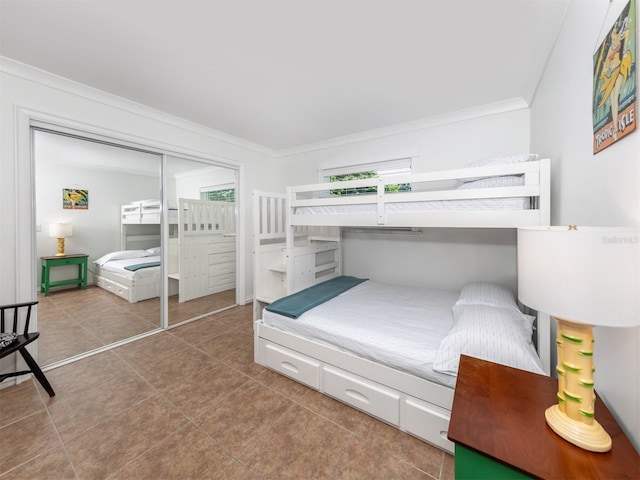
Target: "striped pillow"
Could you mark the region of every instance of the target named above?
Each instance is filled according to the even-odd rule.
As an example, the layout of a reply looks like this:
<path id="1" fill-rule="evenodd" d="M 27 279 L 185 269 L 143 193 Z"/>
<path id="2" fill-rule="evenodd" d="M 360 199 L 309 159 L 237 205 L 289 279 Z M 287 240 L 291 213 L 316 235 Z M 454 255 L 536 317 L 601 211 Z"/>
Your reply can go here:
<path id="1" fill-rule="evenodd" d="M 452 328 L 441 342 L 437 351 L 433 365 L 435 371 L 455 376 L 458 371 L 460 355 L 463 354 L 524 370 L 544 374 L 543 367 L 531 341 L 531 330 L 527 330 L 523 324 L 521 314 L 509 309 L 495 307 L 484 305 L 463 305 L 454 307 L 454 323 Z"/>

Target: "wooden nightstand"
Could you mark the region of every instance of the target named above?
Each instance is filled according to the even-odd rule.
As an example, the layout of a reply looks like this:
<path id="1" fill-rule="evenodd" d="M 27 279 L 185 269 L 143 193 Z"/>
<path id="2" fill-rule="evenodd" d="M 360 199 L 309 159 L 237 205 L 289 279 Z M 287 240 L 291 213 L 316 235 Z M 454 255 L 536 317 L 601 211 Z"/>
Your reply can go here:
<path id="1" fill-rule="evenodd" d="M 613 448 L 607 453 L 588 452 L 567 442 L 553 432 L 546 424 L 544 410 L 556 402 L 557 379 L 555 379 L 462 355 L 460 363 L 447 438 L 455 442 L 455 475 L 457 479 L 491 479 L 522 478 L 563 479 L 640 479 L 640 457 L 600 398 L 596 401 L 596 418 L 612 438 Z"/>
<path id="2" fill-rule="evenodd" d="M 51 256 L 41 257 L 41 293 L 45 296 L 49 296 L 49 289 L 53 287 L 72 285 L 81 285 L 83 289 L 87 289 L 88 258 L 88 254 L 70 254 L 63 256 Z M 74 278 L 50 282 L 50 273 L 52 268 L 66 265 L 77 265 L 78 269 L 77 276 Z"/>

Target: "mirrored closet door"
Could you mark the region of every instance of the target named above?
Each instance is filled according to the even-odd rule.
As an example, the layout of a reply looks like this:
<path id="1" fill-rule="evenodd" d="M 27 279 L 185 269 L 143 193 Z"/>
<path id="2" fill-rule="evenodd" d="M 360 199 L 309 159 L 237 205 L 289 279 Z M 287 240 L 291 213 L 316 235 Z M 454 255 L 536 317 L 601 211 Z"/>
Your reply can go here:
<path id="1" fill-rule="evenodd" d="M 38 343 L 39 365 L 50 365 L 161 327 L 161 185 L 160 176 L 162 160 L 161 155 L 35 129 L 32 133 L 35 174 L 35 207 L 38 277 L 38 329 L 41 334 Z M 86 268 L 86 285 L 81 279 Z"/>
<path id="2" fill-rule="evenodd" d="M 168 223 L 168 267 L 166 271 L 168 279 L 168 315 L 169 327 L 236 304 L 236 170 L 193 160 L 169 156 L 166 160 L 165 179 Z"/>

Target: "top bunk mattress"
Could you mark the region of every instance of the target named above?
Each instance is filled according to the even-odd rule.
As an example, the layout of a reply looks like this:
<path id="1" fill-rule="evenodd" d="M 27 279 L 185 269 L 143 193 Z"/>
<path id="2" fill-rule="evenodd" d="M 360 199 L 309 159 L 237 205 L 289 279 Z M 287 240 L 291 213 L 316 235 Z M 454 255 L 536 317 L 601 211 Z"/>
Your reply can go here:
<path id="1" fill-rule="evenodd" d="M 452 308 L 460 293 L 443 290 L 393 285 L 369 280 L 350 289 L 336 297 L 306 312 L 295 319 L 264 310 L 262 320 L 266 325 L 326 344 L 330 345 L 392 368 L 450 387 L 455 386 L 455 377 L 433 371 L 432 365 L 441 340 L 449 332 L 453 323 Z"/>
<path id="2" fill-rule="evenodd" d="M 407 202 L 386 202 L 385 209 L 387 213 L 411 213 L 431 211 L 487 211 L 510 210 L 528 210 L 532 207 L 529 197 L 513 197 L 511 198 L 499 198 L 456 200 L 442 200 Z M 367 203 L 355 205 L 336 205 L 305 207 L 296 207 L 295 214 L 300 215 L 354 214 L 377 213 L 377 203 Z"/>

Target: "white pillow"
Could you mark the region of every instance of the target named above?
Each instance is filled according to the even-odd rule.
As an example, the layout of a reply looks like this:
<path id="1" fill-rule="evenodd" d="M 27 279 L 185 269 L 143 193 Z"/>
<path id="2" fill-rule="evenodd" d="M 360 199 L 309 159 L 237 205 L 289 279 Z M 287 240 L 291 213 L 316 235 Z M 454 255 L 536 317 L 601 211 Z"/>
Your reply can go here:
<path id="1" fill-rule="evenodd" d="M 516 302 L 515 296 L 511 290 L 503 286 L 487 282 L 472 282 L 463 287 L 457 300 L 455 305 L 486 305 L 495 307 L 511 309 L 521 313 Z"/>
<path id="2" fill-rule="evenodd" d="M 146 250 L 145 251 L 145 255 L 143 256 L 159 256 L 160 254 L 160 247 L 154 247 Z"/>
<path id="3" fill-rule="evenodd" d="M 456 188 L 461 189 L 468 189 L 489 188 L 502 187 L 521 186 L 525 184 L 525 180 L 523 176 L 499 176 L 497 177 L 488 177 L 472 181 L 468 181 Z"/>
<path id="4" fill-rule="evenodd" d="M 540 360 L 533 346 L 530 333 L 524 327 L 517 313 L 511 310 L 483 305 L 467 305 L 454 307 L 454 325 L 441 342 L 436 354 L 433 366 L 435 371 L 453 376 L 457 375 L 460 358 L 462 354 L 536 373 L 545 374 Z"/>
<path id="5" fill-rule="evenodd" d="M 470 168 L 475 167 L 498 165 L 503 165 L 537 160 L 538 156 L 537 154 L 529 153 L 521 153 L 519 154 L 506 154 L 489 157 L 477 160 L 466 166 Z"/>
<path id="6" fill-rule="evenodd" d="M 92 262 L 101 266 L 110 261 L 125 259 L 138 258 L 146 256 L 146 250 L 127 250 L 125 251 L 118 251 L 109 253 Z"/>

